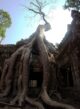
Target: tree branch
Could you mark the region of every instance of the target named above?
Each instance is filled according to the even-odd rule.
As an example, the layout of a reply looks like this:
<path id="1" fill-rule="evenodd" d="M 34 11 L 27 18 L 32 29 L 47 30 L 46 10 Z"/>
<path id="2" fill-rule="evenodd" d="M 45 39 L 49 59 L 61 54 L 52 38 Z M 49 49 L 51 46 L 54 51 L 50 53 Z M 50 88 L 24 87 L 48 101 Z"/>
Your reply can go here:
<path id="1" fill-rule="evenodd" d="M 40 6 L 38 7 L 42 7 L 40 4 L 39 0 L 36 0 L 36 3 Z"/>
<path id="2" fill-rule="evenodd" d="M 38 11 L 33 10 L 35 9 L 28 8 L 30 12 L 31 11 L 35 13 L 41 15 L 45 23 L 48 23 L 46 19 L 45 18 L 45 13 L 41 11 L 40 12 Z"/>
<path id="3" fill-rule="evenodd" d="M 37 14 L 40 14 L 40 12 L 33 10 L 35 9 L 28 8 L 28 10 L 33 12 Z"/>
<path id="4" fill-rule="evenodd" d="M 39 6 L 32 2 L 29 3 L 31 4 L 38 8 L 39 10 Z"/>

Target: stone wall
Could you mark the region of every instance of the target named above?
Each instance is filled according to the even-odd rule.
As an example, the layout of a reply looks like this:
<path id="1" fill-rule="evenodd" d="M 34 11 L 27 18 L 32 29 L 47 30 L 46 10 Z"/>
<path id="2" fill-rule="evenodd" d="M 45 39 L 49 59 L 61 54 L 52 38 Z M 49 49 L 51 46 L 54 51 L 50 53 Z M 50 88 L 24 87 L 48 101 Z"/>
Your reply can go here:
<path id="1" fill-rule="evenodd" d="M 79 27 L 80 29 L 80 22 L 79 24 L 80 20 L 80 13 L 75 11 L 72 11 L 72 16 L 73 18 L 72 22 L 70 26 L 70 31 L 69 29 L 65 36 L 58 49 L 59 53 L 57 57 L 56 56 L 57 65 L 58 63 L 58 67 L 59 71 L 61 69 L 64 69 L 64 71 L 64 74 L 62 75 L 66 75 L 66 73 L 65 73 L 68 69 L 67 65 L 68 67 L 69 65 L 71 70 L 70 72 L 72 76 L 73 82 L 73 87 L 76 87 L 78 90 L 80 86 L 80 32 Z M 65 70 L 64 67 L 65 65 L 66 67 L 66 68 Z M 75 16 L 73 16 L 74 12 L 75 14 Z M 70 80 L 67 80 L 67 81 L 68 82 Z M 58 72 L 61 73 L 61 71 Z M 69 78 L 65 78 L 67 79 Z"/>
<path id="2" fill-rule="evenodd" d="M 9 58 L 16 50 L 17 48 L 18 50 L 18 46 L 14 45 L 10 45 L 12 44 L 8 45 L 0 45 L 0 77 L 3 69 L 3 68 L 5 60 Z"/>

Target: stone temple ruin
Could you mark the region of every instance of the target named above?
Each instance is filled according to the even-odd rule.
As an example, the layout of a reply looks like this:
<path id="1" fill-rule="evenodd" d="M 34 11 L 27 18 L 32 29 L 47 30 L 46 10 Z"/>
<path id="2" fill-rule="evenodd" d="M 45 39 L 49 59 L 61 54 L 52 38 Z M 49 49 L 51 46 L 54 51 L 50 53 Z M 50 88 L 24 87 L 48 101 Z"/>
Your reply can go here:
<path id="1" fill-rule="evenodd" d="M 37 30 L 33 33 L 29 39 L 19 41 L 16 45 L 0 45 L 0 109 L 80 109 L 80 58 L 80 29 L 79 31 L 80 25 L 80 13 L 76 11 L 72 11 L 71 15 L 72 15 L 73 19 L 72 23 L 69 26 L 69 28 L 65 36 L 57 48 L 51 43 L 50 43 L 45 39 L 44 34 L 42 28 L 44 29 L 42 25 L 39 25 Z"/>

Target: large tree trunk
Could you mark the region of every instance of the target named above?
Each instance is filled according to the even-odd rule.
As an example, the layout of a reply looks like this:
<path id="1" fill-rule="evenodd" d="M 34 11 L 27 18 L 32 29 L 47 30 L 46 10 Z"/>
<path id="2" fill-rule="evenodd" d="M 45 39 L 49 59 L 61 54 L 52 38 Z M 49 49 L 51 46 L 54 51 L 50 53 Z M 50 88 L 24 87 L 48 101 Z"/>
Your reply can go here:
<path id="1" fill-rule="evenodd" d="M 29 43 L 28 41 L 20 48 L 13 54 L 12 55 L 9 59 L 5 61 L 4 67 L 0 83 L 0 100 L 4 99 L 2 100 L 5 102 L 1 103 L 3 102 L 0 103 L 9 106 L 16 106 L 20 107 L 25 105 L 24 104 L 26 101 L 27 103 L 28 104 L 39 109 L 45 109 L 45 104 L 49 106 L 51 109 L 55 107 L 65 109 L 73 109 L 75 108 L 71 106 L 66 104 L 57 102 L 58 101 L 51 100 L 47 92 L 48 85 L 49 79 L 49 63 L 48 56 L 49 50 L 47 48 L 47 43 L 44 42 L 44 27 L 43 25 L 39 25 L 37 30 L 36 31 L 32 36 L 33 37 L 29 38 Z M 43 80 L 40 95 L 39 93 L 39 98 L 35 99 L 31 99 L 28 95 L 29 87 L 28 89 L 29 75 L 29 65 L 30 55 L 31 55 L 34 43 L 36 43 L 37 47 L 38 47 L 39 55 L 43 69 Z"/>

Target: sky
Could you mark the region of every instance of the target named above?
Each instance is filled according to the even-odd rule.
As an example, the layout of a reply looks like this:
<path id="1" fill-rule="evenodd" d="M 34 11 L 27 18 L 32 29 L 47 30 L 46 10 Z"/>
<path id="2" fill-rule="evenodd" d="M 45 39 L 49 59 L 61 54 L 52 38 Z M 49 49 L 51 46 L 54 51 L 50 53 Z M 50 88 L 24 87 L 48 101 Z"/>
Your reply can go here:
<path id="1" fill-rule="evenodd" d="M 29 4 L 30 0 L 9 0 L 11 1 L 7 0 L 0 0 L 0 9 L 2 9 L 6 11 L 10 14 L 12 22 L 12 23 L 11 27 L 7 29 L 6 34 L 6 36 L 2 43 L 5 44 L 15 44 L 16 42 L 22 40 L 20 39 L 25 39 L 29 37 L 33 32 L 35 32 L 36 29 L 39 24 L 42 23 L 42 19 L 38 16 L 33 16 L 34 14 L 28 11 L 24 6 L 25 6 L 29 7 L 30 5 Z M 46 37 L 46 39 L 54 44 L 59 43 L 60 43 L 60 42 L 64 36 L 67 30 L 67 24 L 69 24 L 70 23 L 72 19 L 71 20 L 70 12 L 67 10 L 64 11 L 62 8 L 62 7 L 65 2 L 65 0 L 55 0 L 56 2 L 53 2 L 54 0 L 51 0 L 53 3 L 50 3 L 50 0 L 48 0 L 46 1 L 49 2 L 49 6 L 48 4 L 44 9 L 44 11 L 47 15 L 47 19 L 51 24 L 52 29 L 49 31 L 45 33 Z"/>

